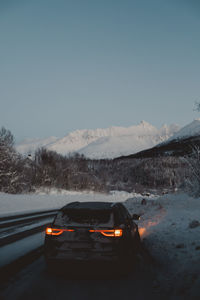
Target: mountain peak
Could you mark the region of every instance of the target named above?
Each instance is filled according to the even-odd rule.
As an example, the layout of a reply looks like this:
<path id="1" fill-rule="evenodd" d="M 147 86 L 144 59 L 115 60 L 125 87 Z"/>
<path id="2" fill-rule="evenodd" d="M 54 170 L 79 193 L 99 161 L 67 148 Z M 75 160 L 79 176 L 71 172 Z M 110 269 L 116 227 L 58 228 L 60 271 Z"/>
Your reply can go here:
<path id="1" fill-rule="evenodd" d="M 62 138 L 58 138 L 54 140 L 46 139 L 38 141 L 31 140 L 27 145 L 27 142 L 21 143 L 16 146 L 17 150 L 23 154 L 32 153 L 39 147 L 44 147 L 50 150 L 55 151 L 61 154 L 66 155 L 73 152 L 77 152 L 83 154 L 87 157 L 96 159 L 103 158 L 114 158 L 123 155 L 135 154 L 136 152 L 144 150 L 154 146 L 166 140 L 177 131 L 177 127 L 173 125 L 162 127 L 158 129 L 152 125 L 145 121 L 141 121 L 139 124 L 126 127 L 113 126 L 108 128 L 88 129 L 77 130 L 68 134 Z"/>
<path id="2" fill-rule="evenodd" d="M 141 121 L 140 121 L 139 125 L 150 127 L 152 127 L 154 126 L 149 123 L 143 120 Z"/>

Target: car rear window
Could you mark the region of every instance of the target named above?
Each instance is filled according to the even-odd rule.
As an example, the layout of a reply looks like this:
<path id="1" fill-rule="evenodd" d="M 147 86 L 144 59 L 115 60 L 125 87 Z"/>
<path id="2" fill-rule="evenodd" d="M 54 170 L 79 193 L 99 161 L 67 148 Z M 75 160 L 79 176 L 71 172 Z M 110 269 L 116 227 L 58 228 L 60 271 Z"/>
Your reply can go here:
<path id="1" fill-rule="evenodd" d="M 110 222 L 113 214 L 111 210 L 104 210 L 78 209 L 70 209 L 63 211 L 59 212 L 54 222 L 54 225 L 60 225 L 60 226 L 78 224 L 85 224 L 89 225 L 106 224 Z"/>

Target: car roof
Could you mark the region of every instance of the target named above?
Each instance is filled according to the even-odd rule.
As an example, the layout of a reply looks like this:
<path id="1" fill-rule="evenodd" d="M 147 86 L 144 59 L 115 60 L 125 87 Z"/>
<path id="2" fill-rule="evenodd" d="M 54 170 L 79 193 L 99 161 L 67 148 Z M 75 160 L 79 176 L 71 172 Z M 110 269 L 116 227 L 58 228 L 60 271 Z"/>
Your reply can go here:
<path id="1" fill-rule="evenodd" d="M 100 210 L 108 210 L 112 209 L 112 207 L 116 204 L 112 202 L 101 202 L 91 201 L 89 202 L 73 202 L 68 204 L 61 209 L 61 210 L 76 209 L 83 209 Z"/>

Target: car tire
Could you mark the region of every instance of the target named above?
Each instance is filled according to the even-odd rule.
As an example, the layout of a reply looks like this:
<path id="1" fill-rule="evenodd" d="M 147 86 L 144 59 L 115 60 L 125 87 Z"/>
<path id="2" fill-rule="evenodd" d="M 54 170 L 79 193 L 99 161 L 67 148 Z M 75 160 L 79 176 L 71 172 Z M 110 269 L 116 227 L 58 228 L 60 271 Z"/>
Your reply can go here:
<path id="1" fill-rule="evenodd" d="M 137 255 L 140 251 L 141 245 L 141 241 L 140 236 L 138 230 L 137 230 L 134 241 L 134 254 Z"/>

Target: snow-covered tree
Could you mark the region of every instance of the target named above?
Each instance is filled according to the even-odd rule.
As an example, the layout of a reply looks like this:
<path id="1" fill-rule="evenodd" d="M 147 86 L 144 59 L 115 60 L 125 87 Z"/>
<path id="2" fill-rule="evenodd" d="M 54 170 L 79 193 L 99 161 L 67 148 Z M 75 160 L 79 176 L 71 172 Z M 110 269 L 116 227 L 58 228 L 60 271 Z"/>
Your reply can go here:
<path id="1" fill-rule="evenodd" d="M 200 102 L 196 101 L 195 100 L 195 103 L 194 106 L 195 104 L 194 111 L 196 111 L 200 112 Z"/>
<path id="2" fill-rule="evenodd" d="M 198 197 L 199 195 L 200 197 L 200 147 L 196 145 L 193 145 L 193 147 L 192 154 L 189 156 L 183 158 L 183 159 L 186 163 L 191 175 L 190 176 L 186 178 L 185 182 L 187 190 L 193 195 Z"/>
<path id="3" fill-rule="evenodd" d="M 24 160 L 14 149 L 14 138 L 11 132 L 3 127 L 0 130 L 0 191 L 5 192 L 12 193 L 16 193 L 24 191 L 29 189 L 28 184 L 28 178 L 25 165 Z"/>

